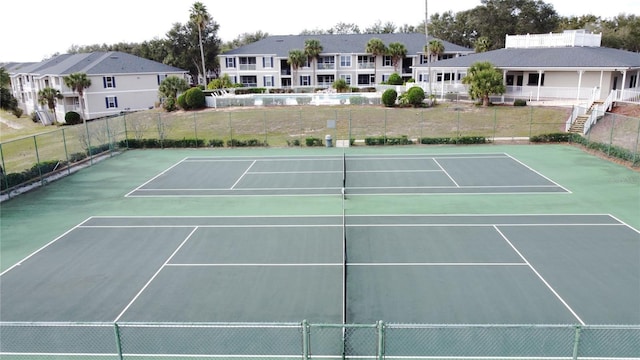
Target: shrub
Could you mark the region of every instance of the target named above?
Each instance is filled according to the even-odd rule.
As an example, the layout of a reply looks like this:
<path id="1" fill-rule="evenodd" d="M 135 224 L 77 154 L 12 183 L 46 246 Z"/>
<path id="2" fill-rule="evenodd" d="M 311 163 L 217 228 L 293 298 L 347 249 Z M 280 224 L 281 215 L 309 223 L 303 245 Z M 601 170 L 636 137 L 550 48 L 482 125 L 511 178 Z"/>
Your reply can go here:
<path id="1" fill-rule="evenodd" d="M 365 103 L 365 98 L 361 96 L 353 96 L 349 98 L 349 103 L 352 105 L 361 105 Z"/>
<path id="2" fill-rule="evenodd" d="M 403 81 L 400 75 L 396 73 L 394 73 L 389 76 L 387 83 L 391 85 L 402 85 L 403 83 Z"/>
<path id="3" fill-rule="evenodd" d="M 188 90 L 184 93 L 185 99 L 186 104 L 189 109 L 199 109 L 205 107 L 205 96 L 202 90 L 198 87 L 195 87 Z"/>
<path id="4" fill-rule="evenodd" d="M 305 142 L 306 146 L 310 147 L 317 146 L 323 146 L 323 144 L 322 139 L 313 137 L 307 137 L 305 140 Z"/>
<path id="5" fill-rule="evenodd" d="M 513 104 L 513 106 L 525 106 L 527 105 L 526 100 L 522 99 L 516 99 Z"/>
<path id="6" fill-rule="evenodd" d="M 332 85 L 332 86 L 338 93 L 342 93 L 346 92 L 349 87 L 345 79 L 336 79 Z"/>
<path id="7" fill-rule="evenodd" d="M 163 106 L 164 110 L 168 112 L 174 111 L 177 109 L 176 104 L 176 99 L 172 97 L 171 97 L 164 99 Z"/>
<path id="8" fill-rule="evenodd" d="M 39 122 L 38 121 L 37 113 L 34 111 L 32 111 L 30 115 L 31 120 L 35 123 Z"/>
<path id="9" fill-rule="evenodd" d="M 409 89 L 406 94 L 405 93 L 407 102 L 415 107 L 419 107 L 423 105 L 422 104 L 425 98 L 425 94 L 423 89 L 419 87 L 415 86 Z"/>
<path id="10" fill-rule="evenodd" d="M 177 99 L 177 103 L 178 107 L 184 110 L 188 110 L 189 109 L 187 104 L 185 95 L 184 93 L 180 95 L 179 95 Z"/>
<path id="11" fill-rule="evenodd" d="M 211 147 L 223 147 L 224 145 L 224 141 L 220 139 L 211 139 L 208 144 L 210 148 Z"/>
<path id="12" fill-rule="evenodd" d="M 12 114 L 18 118 L 20 118 L 23 114 L 23 109 L 19 107 L 14 107 L 16 108 L 12 109 Z"/>
<path id="13" fill-rule="evenodd" d="M 70 111 L 65 114 L 65 123 L 68 125 L 74 125 L 82 123 L 81 117 L 80 114 L 74 111 Z"/>
<path id="14" fill-rule="evenodd" d="M 395 106 L 396 101 L 397 97 L 397 92 L 393 89 L 386 89 L 382 95 L 382 103 L 387 107 L 391 107 Z"/>

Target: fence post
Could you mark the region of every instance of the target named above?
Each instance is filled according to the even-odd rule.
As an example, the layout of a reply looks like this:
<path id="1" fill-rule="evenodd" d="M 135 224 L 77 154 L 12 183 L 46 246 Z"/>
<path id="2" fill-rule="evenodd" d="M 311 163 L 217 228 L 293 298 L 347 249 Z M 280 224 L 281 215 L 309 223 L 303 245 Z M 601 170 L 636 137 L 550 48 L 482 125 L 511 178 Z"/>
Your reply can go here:
<path id="1" fill-rule="evenodd" d="M 195 143 L 195 147 L 198 148 L 198 142 L 197 125 L 197 121 L 196 114 L 194 111 L 193 115 L 194 125 L 194 131 Z M 205 146 L 206 148 L 206 143 Z"/>
<path id="2" fill-rule="evenodd" d="M 576 325 L 575 327 L 575 331 L 574 342 L 572 358 L 573 360 L 577 360 L 580 340 L 581 331 L 581 327 L 580 325 Z"/>
<path id="3" fill-rule="evenodd" d="M 42 185 L 44 186 L 45 182 L 43 177 L 42 170 L 39 157 L 39 153 L 37 143 L 37 135 L 35 135 L 33 136 L 35 152 L 36 156 L 36 161 L 38 169 L 39 176 L 41 184 Z"/>
<path id="4" fill-rule="evenodd" d="M 231 112 L 229 112 L 228 115 L 229 130 L 230 138 L 229 142 L 231 146 L 229 147 L 234 147 L 233 136 L 232 120 L 231 116 Z"/>
<path id="5" fill-rule="evenodd" d="M 84 119 L 85 128 L 86 134 L 86 139 L 87 139 L 86 143 L 87 147 L 87 151 L 90 161 L 90 165 L 93 165 L 93 159 L 91 146 L 90 133 L 88 124 L 86 119 Z"/>
<path id="6" fill-rule="evenodd" d="M 263 118 L 264 136 L 264 145 L 266 146 L 268 142 L 268 136 L 267 123 L 267 119 L 266 121 L 267 116 L 266 111 L 263 111 Z"/>
<path id="7" fill-rule="evenodd" d="M 377 343 L 377 354 L 376 356 L 377 360 L 384 360 L 384 356 L 385 334 L 385 327 L 384 322 L 381 320 L 377 322 L 377 336 L 378 334 Z"/>
<path id="8" fill-rule="evenodd" d="M 307 320 L 303 320 L 302 325 L 302 342 L 303 356 L 303 360 L 308 360 L 309 358 L 309 345 L 310 339 L 309 324 Z"/>
<path id="9" fill-rule="evenodd" d="M 4 160 L 4 156 L 2 148 L 2 144 L 0 142 L 0 157 L 1 163 L 0 172 L 0 176 L 4 182 L 5 188 L 5 189 L 9 189 L 8 182 L 5 171 L 6 171 L 6 166 Z M 8 190 L 7 195 L 8 193 L 8 198 L 10 198 L 10 193 Z"/>
<path id="10" fill-rule="evenodd" d="M 124 134 L 125 140 L 126 149 L 128 150 L 129 149 L 128 144 L 128 136 L 127 121 L 126 112 L 123 117 Z"/>
<path id="11" fill-rule="evenodd" d="M 613 139 L 614 131 L 616 124 L 616 115 L 613 115 L 612 120 L 612 124 L 610 134 L 609 145 L 607 153 L 607 157 L 611 155 L 611 149 L 613 145 Z"/>
<path id="12" fill-rule="evenodd" d="M 636 139 L 635 146 L 633 150 L 632 166 L 633 164 L 634 166 L 639 159 L 637 158 L 638 154 L 638 148 L 640 140 L 640 119 L 638 122 L 638 126 Z"/>
<path id="13" fill-rule="evenodd" d="M 67 174 L 70 175 L 71 173 L 70 159 L 69 157 L 67 145 L 66 140 L 65 130 L 63 127 L 61 130 L 63 141 L 64 148 L 65 152 L 65 158 L 67 162 Z"/>
<path id="14" fill-rule="evenodd" d="M 123 360 L 122 348 L 121 341 L 119 326 L 117 323 L 114 323 L 114 329 L 116 344 L 117 353 L 118 357 L 119 360 Z"/>

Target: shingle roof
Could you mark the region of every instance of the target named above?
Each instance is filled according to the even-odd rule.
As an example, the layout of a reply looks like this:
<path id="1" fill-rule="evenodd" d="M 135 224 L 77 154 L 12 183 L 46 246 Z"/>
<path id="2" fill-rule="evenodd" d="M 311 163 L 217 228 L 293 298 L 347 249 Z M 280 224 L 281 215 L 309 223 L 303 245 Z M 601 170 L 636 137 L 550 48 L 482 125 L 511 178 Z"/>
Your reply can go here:
<path id="1" fill-rule="evenodd" d="M 49 75 L 66 75 L 77 72 L 82 72 L 88 75 L 117 74 L 166 73 L 183 73 L 188 71 L 171 66 L 122 52 L 94 52 L 90 53 L 70 54 L 62 54 L 41 62 L 28 65 L 16 72 Z"/>
<path id="2" fill-rule="evenodd" d="M 596 68 L 619 69 L 640 68 L 640 53 L 636 53 L 622 50 L 603 47 L 560 47 L 556 48 L 509 48 L 496 50 L 433 62 L 430 66 L 458 68 L 469 68 L 474 62 L 487 61 L 499 68 L 533 68 L 537 69 L 554 68 Z M 426 68 L 426 64 L 420 66 Z"/>
<path id="3" fill-rule="evenodd" d="M 295 49 L 304 50 L 305 39 L 314 39 L 318 40 L 323 48 L 322 54 L 347 54 L 351 53 L 360 54 L 364 54 L 366 45 L 371 38 L 380 38 L 387 46 L 393 42 L 403 43 L 407 50 L 407 55 L 416 55 L 423 52 L 426 41 L 425 35 L 418 33 L 394 33 L 392 34 L 360 34 L 320 35 L 288 35 L 270 36 L 261 40 L 229 51 L 221 55 L 255 55 L 270 54 L 277 57 L 288 57 L 290 51 Z M 441 40 L 447 53 L 470 53 L 474 50 Z M 430 40 L 436 39 L 429 37 Z"/>

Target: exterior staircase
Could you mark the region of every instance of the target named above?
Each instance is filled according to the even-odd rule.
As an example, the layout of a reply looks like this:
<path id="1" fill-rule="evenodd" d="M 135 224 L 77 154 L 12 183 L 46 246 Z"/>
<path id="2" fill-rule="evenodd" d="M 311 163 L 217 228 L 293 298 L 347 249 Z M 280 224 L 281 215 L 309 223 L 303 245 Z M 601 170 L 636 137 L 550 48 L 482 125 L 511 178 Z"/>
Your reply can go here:
<path id="1" fill-rule="evenodd" d="M 594 101 L 590 106 L 588 110 L 584 114 L 578 115 L 571 125 L 569 132 L 573 133 L 584 134 L 584 124 L 589 120 L 594 109 L 599 105 L 604 103 L 601 101 Z"/>

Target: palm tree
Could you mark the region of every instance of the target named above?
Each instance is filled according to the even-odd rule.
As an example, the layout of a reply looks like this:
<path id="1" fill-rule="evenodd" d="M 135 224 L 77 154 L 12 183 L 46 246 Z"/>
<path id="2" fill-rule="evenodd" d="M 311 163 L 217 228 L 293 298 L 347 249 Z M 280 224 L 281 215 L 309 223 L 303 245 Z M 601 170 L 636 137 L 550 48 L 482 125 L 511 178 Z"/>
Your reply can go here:
<path id="1" fill-rule="evenodd" d="M 319 40 L 315 39 L 306 39 L 305 42 L 304 53 L 307 57 L 312 63 L 313 74 L 314 82 L 312 83 L 317 84 L 316 74 L 315 69 L 316 71 L 316 67 L 314 64 L 314 60 L 317 60 L 318 56 L 324 50 Z"/>
<path id="2" fill-rule="evenodd" d="M 295 85 L 295 80 L 297 72 L 298 69 L 303 66 L 306 60 L 306 57 L 303 51 L 297 49 L 289 51 L 289 56 L 287 61 L 288 63 L 291 67 L 293 72 L 293 80 L 292 85 Z"/>
<path id="3" fill-rule="evenodd" d="M 378 55 L 383 55 L 387 53 L 386 47 L 381 39 L 377 38 L 371 38 L 366 45 L 365 52 L 373 55 L 374 59 L 374 85 L 377 78 L 377 62 L 376 60 Z"/>
<path id="4" fill-rule="evenodd" d="M 435 60 L 438 60 L 438 56 L 445 52 L 444 51 L 444 46 L 443 44 L 440 40 L 434 39 L 430 41 L 429 41 L 428 45 L 425 50 L 430 60 L 432 56 L 435 57 Z"/>
<path id="5" fill-rule="evenodd" d="M 163 80 L 160 85 L 158 91 L 166 98 L 170 98 L 177 99 L 177 94 L 186 90 L 190 87 L 189 86 L 186 80 L 177 76 L 169 76 Z"/>
<path id="6" fill-rule="evenodd" d="M 395 43 L 390 43 L 388 47 L 388 55 L 391 56 L 393 67 L 394 65 L 394 72 L 398 72 L 398 64 L 407 54 L 407 50 L 405 46 L 401 43 L 393 42 Z"/>
<path id="7" fill-rule="evenodd" d="M 190 11 L 190 19 L 193 24 L 198 28 L 199 42 L 201 56 L 202 66 L 203 85 L 207 86 L 206 85 L 206 71 L 204 54 L 202 36 L 202 31 L 211 20 L 210 16 L 206 9 L 205 5 L 200 2 L 195 2 L 192 7 Z"/>
<path id="8" fill-rule="evenodd" d="M 37 96 L 39 104 L 44 105 L 46 104 L 51 112 L 53 113 L 54 117 L 54 123 L 57 123 L 57 115 L 55 110 L 56 106 L 56 100 L 64 98 L 60 91 L 49 87 L 46 87 L 40 90 L 39 89 Z"/>
<path id="9" fill-rule="evenodd" d="M 79 96 L 79 102 L 81 110 L 81 114 L 84 122 L 86 119 L 84 112 L 83 98 L 84 90 L 91 86 L 91 80 L 88 78 L 86 73 L 73 73 L 62 78 L 66 86 L 70 88 L 74 93 L 77 92 Z"/>
<path id="10" fill-rule="evenodd" d="M 477 39 L 474 44 L 475 51 L 476 53 L 480 53 L 488 51 L 490 48 L 490 40 L 487 36 L 482 36 L 478 38 Z"/>

